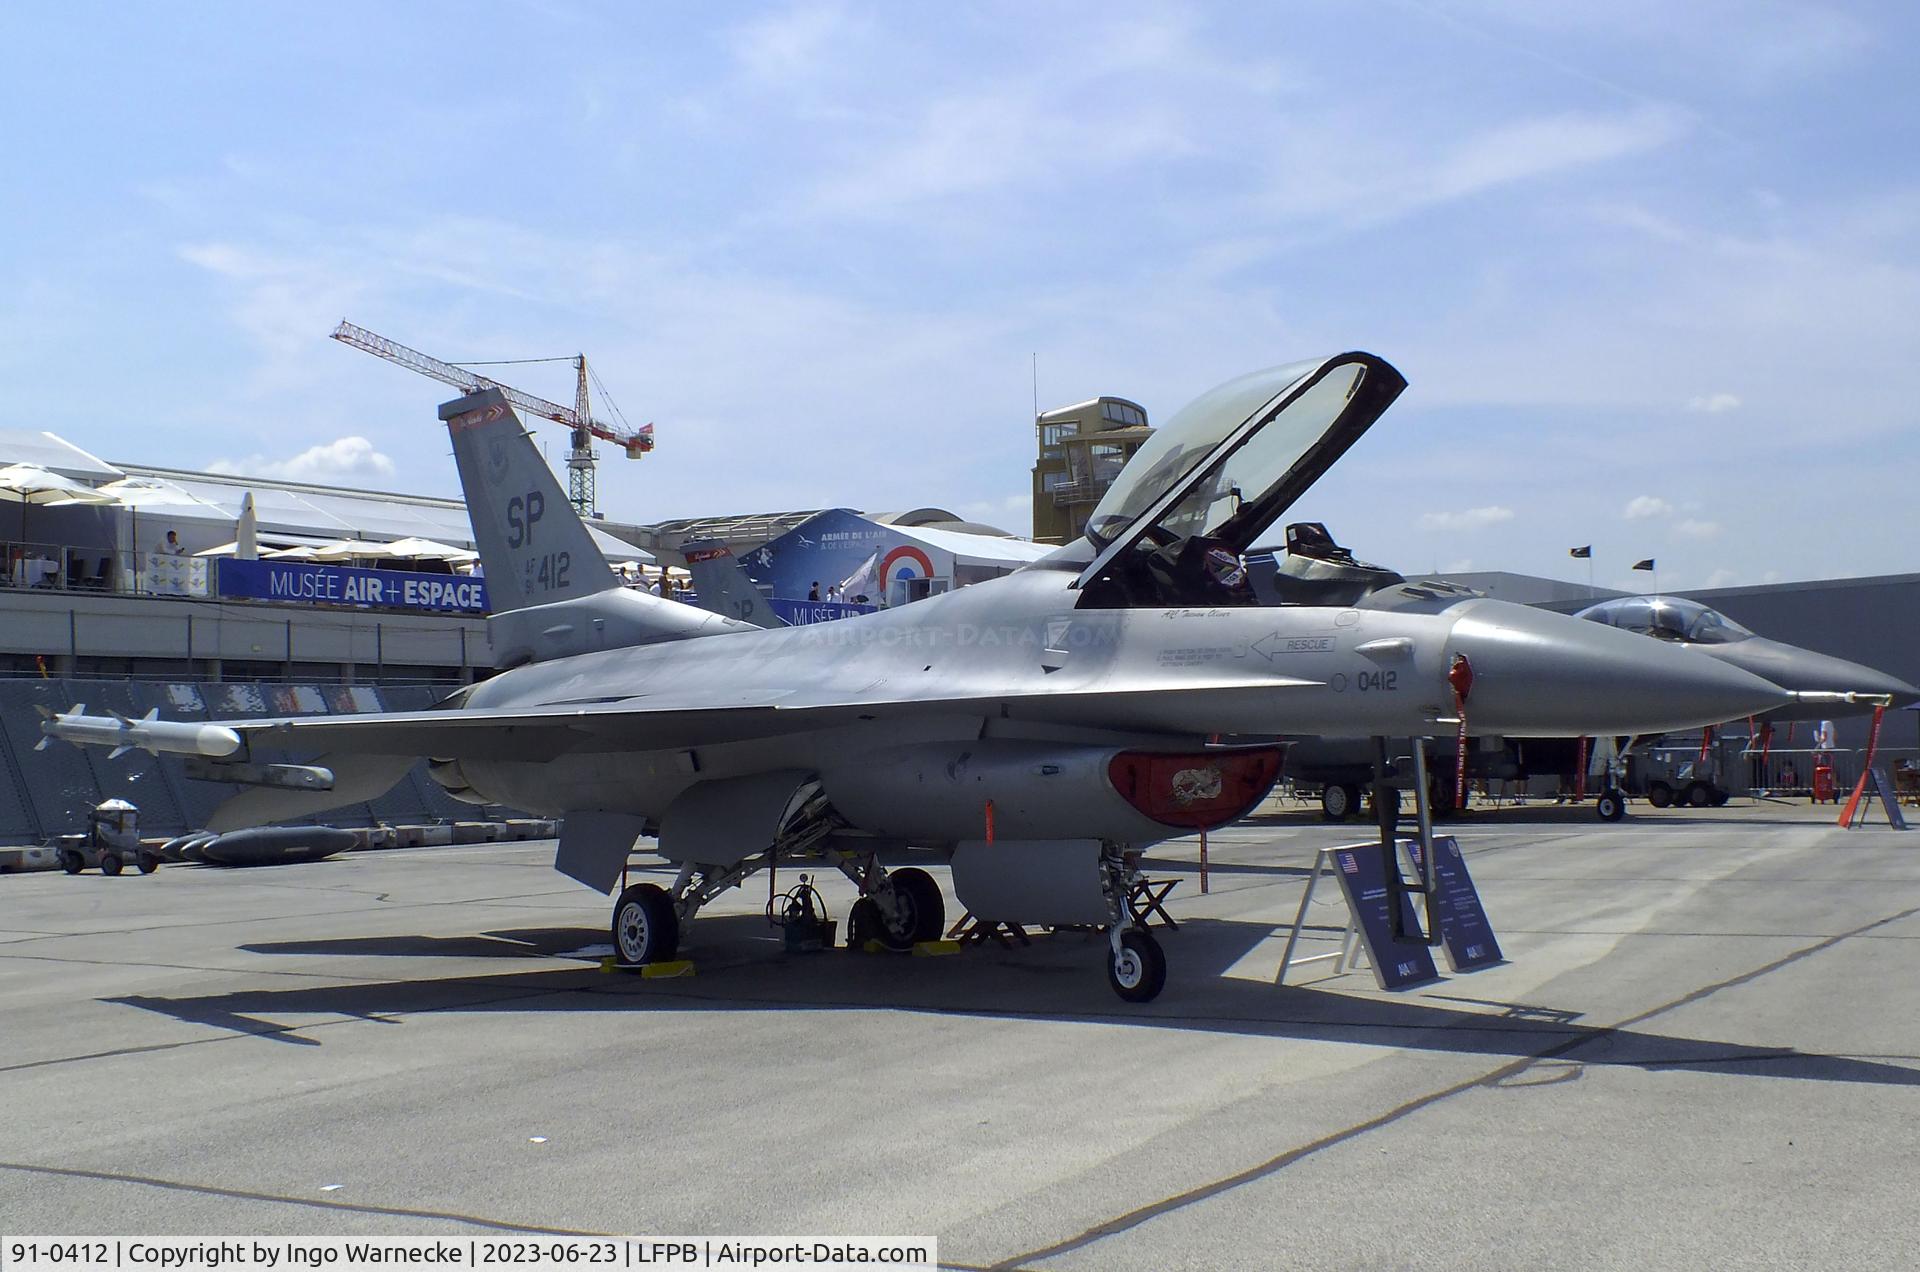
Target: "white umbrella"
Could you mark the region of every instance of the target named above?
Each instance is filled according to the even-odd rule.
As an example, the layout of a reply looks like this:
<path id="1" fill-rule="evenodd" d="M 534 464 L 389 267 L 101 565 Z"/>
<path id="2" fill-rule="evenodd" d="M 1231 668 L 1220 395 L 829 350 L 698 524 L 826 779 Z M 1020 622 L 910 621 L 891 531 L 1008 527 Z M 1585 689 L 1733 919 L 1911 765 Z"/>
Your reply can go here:
<path id="1" fill-rule="evenodd" d="M 29 504 L 98 504 L 115 502 L 113 497 L 85 484 L 33 464 L 17 463 L 0 469 L 0 498 L 21 503 L 20 538 L 26 540 L 26 509 Z"/>
<path id="2" fill-rule="evenodd" d="M 257 519 L 252 492 L 248 491 L 244 495 L 236 526 L 236 558 L 244 560 L 257 560 L 259 556 L 257 536 Z"/>
<path id="3" fill-rule="evenodd" d="M 344 539 L 316 547 L 313 559 L 325 562 L 343 561 L 358 558 L 374 558 L 389 555 L 387 544 L 351 539 Z"/>
<path id="4" fill-rule="evenodd" d="M 311 560 L 315 558 L 316 549 L 311 545 L 300 545 L 294 547 L 268 550 L 261 553 L 262 557 L 267 559 L 288 560 Z"/>
<path id="5" fill-rule="evenodd" d="M 386 545 L 378 555 L 395 559 L 438 560 L 453 562 L 473 561 L 477 556 L 476 552 L 420 537 L 408 537 Z"/>

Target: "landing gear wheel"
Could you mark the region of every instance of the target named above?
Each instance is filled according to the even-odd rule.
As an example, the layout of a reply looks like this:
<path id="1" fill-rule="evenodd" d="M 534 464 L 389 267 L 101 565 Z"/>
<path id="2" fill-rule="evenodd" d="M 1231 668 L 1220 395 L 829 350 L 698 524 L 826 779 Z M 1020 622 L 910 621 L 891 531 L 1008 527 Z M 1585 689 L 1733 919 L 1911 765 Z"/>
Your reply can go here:
<path id="1" fill-rule="evenodd" d="M 938 885 L 923 869 L 908 867 L 888 872 L 886 879 L 893 892 L 891 911 L 876 900 L 873 904 L 873 937 L 889 948 L 898 951 L 910 950 L 917 942 L 938 939 L 944 926 L 944 900 Z"/>
<path id="2" fill-rule="evenodd" d="M 1674 792 L 1669 785 L 1663 782 L 1655 782 L 1648 787 L 1647 797 L 1649 804 L 1656 809 L 1663 809 L 1668 807 L 1674 802 Z"/>
<path id="3" fill-rule="evenodd" d="M 642 965 L 671 959 L 678 948 L 679 920 L 672 899 L 665 889 L 650 883 L 631 885 L 621 894 L 615 906 L 611 928 L 613 942 L 619 962 L 626 965 Z"/>
<path id="4" fill-rule="evenodd" d="M 1625 815 L 1624 798 L 1615 792 L 1603 792 L 1596 800 L 1596 812 L 1600 819 L 1607 822 L 1619 822 Z"/>
<path id="5" fill-rule="evenodd" d="M 1323 786 L 1321 801 L 1323 817 L 1330 821 L 1344 821 L 1353 813 L 1360 801 L 1360 794 L 1357 786 L 1347 783 L 1328 783 Z"/>
<path id="6" fill-rule="evenodd" d="M 1130 927 L 1119 935 L 1119 950 L 1111 951 L 1108 971 L 1110 985 L 1119 997 L 1130 1002 L 1148 1002 L 1158 996 L 1164 986 L 1166 975 L 1166 960 L 1160 945 L 1150 932 L 1142 928 Z"/>
<path id="7" fill-rule="evenodd" d="M 67 874 L 76 875 L 82 872 L 85 866 L 84 858 L 77 852 L 70 850 L 62 850 L 59 856 L 61 867 Z"/>
<path id="8" fill-rule="evenodd" d="M 122 859 L 117 855 L 109 853 L 101 855 L 100 868 L 104 875 L 116 876 L 121 873 L 123 865 Z"/>
<path id="9" fill-rule="evenodd" d="M 850 950 L 861 950 L 869 939 L 876 939 L 880 924 L 877 904 L 869 897 L 859 897 L 849 908 L 846 933 L 846 948 Z"/>
<path id="10" fill-rule="evenodd" d="M 1696 782 L 1689 785 L 1685 792 L 1687 804 L 1694 808 L 1704 808 L 1709 806 L 1712 800 L 1712 788 L 1703 782 Z"/>
<path id="11" fill-rule="evenodd" d="M 136 860 L 137 868 L 141 874 L 151 874 L 156 870 L 159 864 L 159 858 L 151 854 L 141 852 Z"/>
<path id="12" fill-rule="evenodd" d="M 1714 787 L 1711 792 L 1711 803 L 1713 807 L 1723 807 L 1730 801 L 1731 793 L 1725 789 Z"/>
<path id="13" fill-rule="evenodd" d="M 1437 776 L 1429 778 L 1428 786 L 1428 798 L 1430 814 L 1434 817 L 1451 817 L 1458 811 L 1455 801 L 1455 785 L 1450 777 Z"/>

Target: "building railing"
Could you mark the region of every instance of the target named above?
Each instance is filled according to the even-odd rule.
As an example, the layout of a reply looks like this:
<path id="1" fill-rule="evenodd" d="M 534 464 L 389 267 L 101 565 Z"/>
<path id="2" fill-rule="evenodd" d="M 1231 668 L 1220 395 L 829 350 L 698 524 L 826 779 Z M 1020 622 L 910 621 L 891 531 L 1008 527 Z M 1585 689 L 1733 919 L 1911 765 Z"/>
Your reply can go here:
<path id="1" fill-rule="evenodd" d="M 1058 484 L 1050 491 L 1055 507 L 1064 507 L 1079 503 L 1095 502 L 1100 498 L 1111 483 L 1103 483 L 1086 480 Z"/>
<path id="2" fill-rule="evenodd" d="M 73 545 L 30 540 L 0 538 L 0 587 L 10 588 L 132 594 L 142 591 L 143 565 L 148 555 L 95 546 Z M 204 589 L 206 559 L 168 556 L 168 562 L 197 561 Z"/>

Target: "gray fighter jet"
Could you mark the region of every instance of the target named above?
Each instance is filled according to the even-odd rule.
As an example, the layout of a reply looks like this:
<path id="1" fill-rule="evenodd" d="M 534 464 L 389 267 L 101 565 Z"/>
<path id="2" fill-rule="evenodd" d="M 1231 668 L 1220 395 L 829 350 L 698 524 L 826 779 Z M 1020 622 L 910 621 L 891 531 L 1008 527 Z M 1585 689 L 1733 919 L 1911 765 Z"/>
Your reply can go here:
<path id="1" fill-rule="evenodd" d="M 1671 731 L 1776 707 L 1788 699 L 1777 686 L 1731 666 L 1572 617 L 1405 583 L 1349 603 L 1259 606 L 1241 556 L 1396 400 L 1406 381 L 1377 356 L 1349 353 L 1246 375 L 1201 395 L 1141 448 L 1095 512 L 1087 537 L 1016 573 L 900 608 L 832 623 L 770 630 L 618 586 L 508 402 L 492 389 L 443 405 L 496 615 L 489 622 L 500 673 L 421 713 L 231 721 L 220 728 L 61 715 L 42 726 L 51 737 L 197 753 L 208 775 L 255 783 L 217 813 L 217 828 L 282 819 L 377 796 L 421 756 L 455 795 L 565 817 L 555 868 L 603 892 L 612 891 L 640 836 L 681 869 L 672 888 L 636 883 L 617 897 L 611 929 L 620 960 L 635 965 L 673 957 L 683 928 L 703 904 L 766 865 L 797 855 L 824 856 L 860 886 L 852 922 L 901 949 L 942 932 L 944 898 L 925 869 L 882 865 L 910 848 L 950 862 L 956 898 L 980 919 L 1109 925 L 1109 983 L 1126 1000 L 1146 1001 L 1163 987 L 1165 956 L 1126 905 L 1143 845 L 1237 820 L 1265 795 L 1281 763 L 1277 747 L 1234 740 L 1283 734 L 1452 735 L 1462 709 L 1477 730 L 1518 736 Z M 304 764 L 261 763 L 274 750 L 323 755 Z"/>
<path id="2" fill-rule="evenodd" d="M 1794 700 L 1755 716 L 1771 721 L 1816 719 L 1867 710 L 1878 704 L 1903 707 L 1920 700 L 1920 687 L 1861 664 L 1760 636 L 1721 613 L 1695 600 L 1668 596 L 1636 596 L 1611 599 L 1579 611 L 1574 617 L 1649 636 L 1747 670 L 1797 694 Z"/>

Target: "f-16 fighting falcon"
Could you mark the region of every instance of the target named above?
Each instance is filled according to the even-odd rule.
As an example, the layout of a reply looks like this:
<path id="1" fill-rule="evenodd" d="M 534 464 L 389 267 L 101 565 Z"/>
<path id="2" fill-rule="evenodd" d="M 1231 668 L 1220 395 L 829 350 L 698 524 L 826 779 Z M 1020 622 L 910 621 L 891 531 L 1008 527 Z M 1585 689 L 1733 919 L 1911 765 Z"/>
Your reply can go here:
<path id="1" fill-rule="evenodd" d="M 1766 679 L 1600 624 L 1419 584 L 1393 585 L 1350 603 L 1257 603 L 1242 555 L 1382 414 L 1406 386 L 1386 361 L 1359 351 L 1257 372 L 1216 387 L 1182 410 L 1137 453 L 1093 515 L 1086 537 L 1015 573 L 920 602 L 829 624 L 772 630 L 618 586 L 515 413 L 497 389 L 484 389 L 442 406 L 496 612 L 488 627 L 500 673 L 421 713 L 231 721 L 218 728 L 61 715 L 43 725 L 51 737 L 201 754 L 211 775 L 255 783 L 218 810 L 216 829 L 279 820 L 377 796 L 421 756 L 453 794 L 565 818 L 555 868 L 610 893 L 641 836 L 680 871 L 671 888 L 639 882 L 619 894 L 611 926 L 620 961 L 633 966 L 672 957 L 699 907 L 761 868 L 798 854 L 825 856 L 860 887 L 852 921 L 898 949 L 941 933 L 945 904 L 934 878 L 902 855 L 950 862 L 956 898 L 980 919 L 1109 925 L 1109 983 L 1125 1000 L 1146 1001 L 1161 991 L 1167 965 L 1156 938 L 1132 922 L 1126 901 L 1144 845 L 1237 820 L 1265 795 L 1281 764 L 1275 734 L 1451 735 L 1464 713 L 1480 731 L 1518 736 L 1662 732 L 1776 708 L 1789 696 Z M 274 751 L 313 756 L 293 765 L 261 762 Z"/>
<path id="2" fill-rule="evenodd" d="M 1898 707 L 1920 701 L 1920 687 L 1864 665 L 1758 635 L 1718 611 L 1691 599 L 1669 596 L 1635 596 L 1610 599 L 1580 610 L 1576 617 L 1652 637 L 1749 671 L 1797 693 L 1795 700 L 1763 714 L 1765 722 L 1814 719 L 1868 709 L 1877 704 Z"/>

